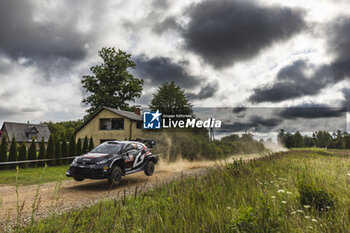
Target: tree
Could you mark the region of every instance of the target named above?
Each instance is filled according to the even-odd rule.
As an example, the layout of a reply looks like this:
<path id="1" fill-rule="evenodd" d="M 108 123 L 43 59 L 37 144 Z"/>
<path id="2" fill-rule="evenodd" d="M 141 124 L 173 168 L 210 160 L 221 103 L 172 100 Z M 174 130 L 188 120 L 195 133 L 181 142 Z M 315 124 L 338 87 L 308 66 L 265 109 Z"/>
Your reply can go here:
<path id="1" fill-rule="evenodd" d="M 68 147 L 67 143 L 67 139 L 65 135 L 62 137 L 61 148 L 61 153 L 62 157 L 69 157 Z M 66 158 L 65 160 L 62 160 L 62 163 L 67 164 L 69 162 Z"/>
<path id="2" fill-rule="evenodd" d="M 82 154 L 82 145 L 80 137 L 77 141 L 76 148 L 76 155 L 78 156 Z"/>
<path id="3" fill-rule="evenodd" d="M 32 140 L 31 144 L 28 150 L 28 160 L 35 160 L 37 159 L 36 146 L 35 137 L 33 137 Z M 29 163 L 29 166 L 32 167 L 36 167 L 36 162 L 33 162 Z"/>
<path id="4" fill-rule="evenodd" d="M 158 110 L 163 114 L 171 115 L 178 114 L 191 115 L 193 114 L 192 107 L 187 96 L 185 95 L 185 91 L 181 89 L 179 85 L 177 85 L 173 82 L 169 83 L 168 82 L 161 85 L 153 96 L 150 107 L 153 112 Z"/>
<path id="5" fill-rule="evenodd" d="M 61 159 L 62 155 L 61 150 L 61 144 L 60 140 L 56 139 L 55 150 L 55 156 L 56 160 L 55 161 L 55 165 L 62 165 L 62 161 Z"/>
<path id="6" fill-rule="evenodd" d="M 83 143 L 82 153 L 87 153 L 89 149 L 89 142 L 87 136 L 85 136 Z"/>
<path id="7" fill-rule="evenodd" d="M 91 136 L 89 143 L 89 151 L 90 151 L 95 148 L 94 147 L 93 139 Z"/>
<path id="8" fill-rule="evenodd" d="M 76 145 L 75 141 L 75 137 L 76 136 L 72 135 L 69 142 L 69 156 L 77 156 Z"/>
<path id="9" fill-rule="evenodd" d="M 115 48 L 109 48 L 103 47 L 98 53 L 104 63 L 91 67 L 90 69 L 94 76 L 84 75 L 81 82 L 84 89 L 91 95 L 81 101 L 91 107 L 86 111 L 88 115 L 84 117 L 86 121 L 99 107 L 105 106 L 125 110 L 129 110 L 129 102 L 134 102 L 136 98 L 139 98 L 142 92 L 143 86 L 143 80 L 132 77 L 134 76 L 127 70 L 130 68 L 134 68 L 136 67 L 135 63 L 131 60 L 131 54 L 128 54 L 120 50 L 116 51 Z"/>
<path id="10" fill-rule="evenodd" d="M 17 161 L 17 143 L 15 137 L 13 137 L 11 143 L 9 152 L 9 156 L 8 161 Z M 17 166 L 15 165 L 10 165 L 11 168 L 15 168 Z"/>
<path id="11" fill-rule="evenodd" d="M 41 160 L 46 159 L 45 143 L 44 138 L 43 136 L 42 139 L 40 143 L 39 148 L 38 160 Z M 47 162 L 38 162 L 38 166 L 45 166 L 45 163 Z"/>
<path id="12" fill-rule="evenodd" d="M 46 151 L 46 155 L 47 159 L 54 159 L 55 155 L 54 156 L 55 150 L 55 144 L 54 139 L 52 135 L 50 135 L 48 142 L 47 148 Z M 53 166 L 55 163 L 55 161 L 54 160 L 51 160 L 47 161 L 47 163 L 49 166 Z"/>
<path id="13" fill-rule="evenodd" d="M 294 147 L 298 147 L 298 148 L 303 146 L 303 137 L 299 131 L 297 131 L 294 135 Z"/>
<path id="14" fill-rule="evenodd" d="M 24 142 L 22 142 L 20 146 L 19 152 L 18 155 L 18 160 L 21 161 L 25 161 L 27 158 L 27 151 L 26 146 Z M 19 167 L 23 168 L 26 167 L 27 164 L 23 163 L 25 164 L 19 164 Z"/>
<path id="15" fill-rule="evenodd" d="M 82 119 L 79 119 L 75 121 L 71 121 L 53 122 L 41 122 L 41 124 L 45 124 L 49 127 L 50 131 L 54 138 L 61 138 L 59 139 L 66 138 L 70 138 L 79 127 L 84 123 Z"/>
<path id="16" fill-rule="evenodd" d="M 8 146 L 7 138 L 5 134 L 3 134 L 2 137 L 0 148 L 0 162 L 7 162 L 8 160 L 7 156 Z M 1 167 L 0 165 L 0 169 L 4 169 L 6 167 L 2 165 Z"/>

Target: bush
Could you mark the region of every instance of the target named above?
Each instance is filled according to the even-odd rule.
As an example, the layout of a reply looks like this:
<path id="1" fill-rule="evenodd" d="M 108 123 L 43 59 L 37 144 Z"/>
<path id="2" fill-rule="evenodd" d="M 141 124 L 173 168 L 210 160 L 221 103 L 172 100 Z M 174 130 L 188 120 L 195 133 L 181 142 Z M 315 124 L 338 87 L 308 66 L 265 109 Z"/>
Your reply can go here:
<path id="1" fill-rule="evenodd" d="M 48 145 L 46 151 L 46 155 L 47 159 L 54 159 L 55 157 L 55 144 L 54 139 L 52 135 L 51 134 L 48 142 Z M 55 161 L 54 160 L 51 160 L 47 161 L 47 163 L 49 166 L 53 166 L 55 165 Z"/>
<path id="2" fill-rule="evenodd" d="M 55 163 L 55 165 L 62 165 L 62 160 L 60 158 L 62 157 L 61 148 L 61 144 L 60 140 L 56 140 L 55 151 L 55 156 L 56 160 L 54 161 Z"/>
<path id="3" fill-rule="evenodd" d="M 87 153 L 89 148 L 89 142 L 87 137 L 86 135 L 83 142 L 82 153 Z"/>
<path id="4" fill-rule="evenodd" d="M 42 139 L 40 143 L 39 149 L 38 160 L 46 159 L 45 143 L 44 138 L 43 136 Z M 45 162 L 38 162 L 38 166 L 45 166 Z"/>
<path id="5" fill-rule="evenodd" d="M 76 152 L 77 156 L 78 156 L 82 154 L 82 145 L 80 137 L 77 141 L 76 148 Z"/>
<path id="6" fill-rule="evenodd" d="M 0 148 L 0 162 L 7 162 L 8 160 L 7 155 L 8 145 L 7 138 L 5 134 L 3 134 L 1 143 Z M 0 165 L 0 169 L 4 169 L 5 167 L 5 165 Z"/>
<path id="7" fill-rule="evenodd" d="M 35 137 L 33 137 L 32 140 L 31 144 L 28 151 L 28 160 L 35 160 L 37 159 L 36 146 Z M 33 162 L 29 163 L 29 166 L 32 167 L 36 167 L 37 162 Z"/>
<path id="8" fill-rule="evenodd" d="M 26 146 L 24 142 L 22 142 L 19 150 L 18 159 L 20 161 L 25 161 L 27 158 L 27 151 Z M 27 164 L 26 163 L 22 163 L 22 164 L 17 165 L 22 168 L 28 167 L 27 166 Z"/>
<path id="9" fill-rule="evenodd" d="M 334 207 L 335 201 L 335 199 L 332 194 L 328 193 L 324 188 L 323 186 L 317 185 L 309 179 L 303 178 L 301 179 L 300 179 L 297 185 L 300 196 L 299 195 L 299 200 L 302 205 L 310 205 L 310 206 L 315 208 L 320 211 L 321 210 L 326 210 L 330 208 Z"/>
<path id="10" fill-rule="evenodd" d="M 234 230 L 236 230 L 238 232 L 258 232 L 257 215 L 256 211 L 251 207 L 245 207 L 247 208 L 242 208 L 238 209 L 238 215 L 234 220 Z"/>
<path id="11" fill-rule="evenodd" d="M 94 147 L 93 139 L 91 136 L 89 143 L 89 151 L 90 151 L 95 148 Z"/>
<path id="12" fill-rule="evenodd" d="M 13 137 L 12 140 L 10 147 L 9 153 L 9 157 L 8 161 L 17 161 L 17 143 L 15 137 Z M 14 165 L 10 165 L 11 168 L 16 168 L 17 165 L 15 163 Z"/>

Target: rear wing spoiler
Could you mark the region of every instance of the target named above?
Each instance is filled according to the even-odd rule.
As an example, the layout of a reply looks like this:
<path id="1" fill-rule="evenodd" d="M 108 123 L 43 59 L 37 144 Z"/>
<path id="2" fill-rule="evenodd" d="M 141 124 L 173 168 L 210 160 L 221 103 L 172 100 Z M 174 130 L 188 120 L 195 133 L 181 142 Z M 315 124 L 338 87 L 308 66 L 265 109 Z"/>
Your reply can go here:
<path id="1" fill-rule="evenodd" d="M 136 140 L 131 140 L 133 141 L 140 142 L 144 144 L 149 148 L 153 148 L 156 144 L 154 140 L 146 140 L 137 138 Z"/>

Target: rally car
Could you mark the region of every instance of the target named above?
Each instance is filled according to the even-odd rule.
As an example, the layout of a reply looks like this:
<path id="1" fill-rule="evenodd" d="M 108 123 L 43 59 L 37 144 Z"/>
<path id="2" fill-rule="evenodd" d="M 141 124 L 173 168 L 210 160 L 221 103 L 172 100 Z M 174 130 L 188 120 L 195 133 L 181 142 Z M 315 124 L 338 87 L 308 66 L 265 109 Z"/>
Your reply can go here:
<path id="1" fill-rule="evenodd" d="M 119 184 L 123 176 L 142 171 L 148 176 L 152 175 L 154 171 L 154 166 L 158 160 L 156 155 L 152 154 L 150 149 L 155 145 L 154 141 L 148 140 L 140 140 L 136 141 L 108 141 L 101 144 L 89 152 L 74 159 L 66 173 L 66 176 L 72 177 L 77 181 L 81 181 L 87 178 L 90 179 L 108 179 L 109 184 Z"/>

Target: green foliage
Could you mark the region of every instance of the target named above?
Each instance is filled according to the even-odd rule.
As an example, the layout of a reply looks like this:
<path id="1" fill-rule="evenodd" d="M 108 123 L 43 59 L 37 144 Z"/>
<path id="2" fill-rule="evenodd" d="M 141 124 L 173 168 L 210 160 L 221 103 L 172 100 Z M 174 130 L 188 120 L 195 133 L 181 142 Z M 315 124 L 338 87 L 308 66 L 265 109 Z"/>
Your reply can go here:
<path id="1" fill-rule="evenodd" d="M 19 149 L 18 157 L 18 161 L 25 161 L 27 158 L 27 150 L 26 146 L 24 142 L 22 142 Z M 27 167 L 27 164 L 19 164 L 18 166 L 22 168 Z"/>
<path id="2" fill-rule="evenodd" d="M 15 137 L 13 137 L 11 142 L 9 152 L 9 156 L 8 161 L 17 161 L 17 143 Z M 16 168 L 16 165 L 11 165 L 8 167 L 15 168 Z"/>
<path id="3" fill-rule="evenodd" d="M 86 135 L 83 142 L 82 153 L 87 153 L 89 148 L 89 142 L 87 137 Z"/>
<path id="4" fill-rule="evenodd" d="M 52 122 L 42 122 L 42 124 L 44 124 L 48 125 L 49 129 L 54 138 L 66 139 L 71 137 L 78 128 L 83 124 L 83 120 L 81 119 L 74 121 Z"/>
<path id="5" fill-rule="evenodd" d="M 81 155 L 82 153 L 82 145 L 80 137 L 77 141 L 76 146 L 76 152 L 77 156 Z"/>
<path id="6" fill-rule="evenodd" d="M 181 130 L 160 132 L 156 133 L 150 137 L 156 141 L 156 147 L 152 150 L 157 154 L 162 154 L 162 159 L 170 161 L 174 161 L 181 157 L 190 161 L 195 160 L 208 159 L 210 160 L 224 158 L 236 154 L 258 153 L 264 151 L 264 146 L 260 143 L 254 140 L 249 136 L 244 137 L 239 141 L 218 141 L 208 142 L 208 137 Z"/>
<path id="7" fill-rule="evenodd" d="M 8 161 L 7 153 L 8 149 L 8 145 L 7 138 L 5 134 L 3 134 L 2 137 L 0 148 L 0 162 L 4 162 Z M 0 169 L 6 168 L 5 167 L 3 164 L 1 167 L 0 165 Z"/>
<path id="8" fill-rule="evenodd" d="M 62 140 L 61 147 L 61 151 L 62 157 L 69 157 L 68 146 L 67 142 L 67 138 L 65 137 L 63 137 Z M 64 164 L 66 161 L 66 160 L 62 160 Z"/>
<path id="9" fill-rule="evenodd" d="M 35 160 L 37 159 L 36 144 L 35 137 L 33 137 L 32 140 L 31 144 L 28 150 L 28 160 Z M 36 162 L 32 162 L 27 165 L 30 167 L 36 167 L 37 163 Z"/>
<path id="10" fill-rule="evenodd" d="M 257 214 L 255 210 L 251 207 L 247 207 L 245 208 L 240 208 L 238 211 L 238 215 L 234 221 L 234 229 L 238 232 L 258 232 Z"/>
<path id="11" fill-rule="evenodd" d="M 135 63 L 131 60 L 131 54 L 128 54 L 120 50 L 116 51 L 115 48 L 109 48 L 103 47 L 98 53 L 104 63 L 91 67 L 90 69 L 94 76 L 87 75 L 83 76 L 81 83 L 86 92 L 91 93 L 91 95 L 81 101 L 90 107 L 86 112 L 89 114 L 83 118 L 86 120 L 101 107 L 105 106 L 125 110 L 129 110 L 129 102 L 132 102 L 141 95 L 143 87 L 143 80 L 135 78 L 133 76 L 129 71 L 130 68 L 134 68 L 136 67 Z"/>
<path id="12" fill-rule="evenodd" d="M 89 141 L 89 149 L 88 150 L 90 151 L 95 148 L 94 147 L 93 139 L 92 136 Z"/>
<path id="13" fill-rule="evenodd" d="M 72 135 L 69 142 L 69 156 L 77 156 L 76 143 L 75 141 L 75 137 L 76 136 Z"/>
<path id="14" fill-rule="evenodd" d="M 44 137 L 42 137 L 39 147 L 38 160 L 46 159 L 46 155 L 45 144 Z M 41 167 L 45 166 L 45 163 L 47 162 L 38 162 L 38 166 L 42 166 Z"/>
<path id="15" fill-rule="evenodd" d="M 304 177 L 299 180 L 298 185 L 297 184 L 299 195 L 300 193 L 299 200 L 302 206 L 303 205 L 308 205 L 315 208 L 320 211 L 323 210 L 328 210 L 328 208 L 333 209 L 335 203 L 335 199 L 333 195 L 328 193 L 323 186 L 319 185 L 316 185 L 311 179 L 307 178 Z"/>
<path id="16" fill-rule="evenodd" d="M 187 96 L 185 95 L 185 91 L 179 87 L 181 86 L 175 84 L 175 82 L 170 83 L 165 83 L 158 87 L 157 93 L 153 94 L 153 98 L 151 101 L 150 108 L 154 111 L 159 110 L 163 114 L 171 115 L 178 114 L 193 115 L 192 107 Z"/>
<path id="17" fill-rule="evenodd" d="M 55 161 L 55 165 L 62 165 L 62 160 L 60 159 L 62 156 L 61 148 L 61 144 L 60 140 L 56 139 L 55 150 L 55 156 L 56 160 Z"/>
<path id="18" fill-rule="evenodd" d="M 46 152 L 46 157 L 47 159 L 51 159 L 55 158 L 55 143 L 54 139 L 52 135 L 50 135 L 50 138 L 49 138 L 47 147 Z M 55 165 L 55 161 L 53 160 L 49 160 L 51 161 L 47 161 L 47 163 L 49 166 L 53 166 Z"/>

